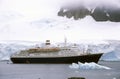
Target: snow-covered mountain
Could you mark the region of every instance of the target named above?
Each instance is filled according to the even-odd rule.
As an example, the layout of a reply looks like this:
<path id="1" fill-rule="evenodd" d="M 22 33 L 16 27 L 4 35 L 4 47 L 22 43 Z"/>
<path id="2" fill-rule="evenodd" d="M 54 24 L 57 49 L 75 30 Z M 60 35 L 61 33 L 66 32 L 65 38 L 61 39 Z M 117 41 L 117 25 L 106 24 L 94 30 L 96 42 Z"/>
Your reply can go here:
<path id="1" fill-rule="evenodd" d="M 120 22 L 113 22 L 109 21 L 103 22 L 96 22 L 93 18 L 92 16 L 87 16 L 80 20 L 74 20 L 72 16 L 70 19 L 63 17 L 59 17 L 57 14 L 62 4 L 68 4 L 69 0 L 65 0 L 65 2 L 60 0 L 54 0 L 50 1 L 50 5 L 47 0 L 16 0 L 10 0 L 12 1 L 6 0 L 1 0 L 0 11 L 0 56 L 0 60 L 4 59 L 8 59 L 10 55 L 22 49 L 24 49 L 32 46 L 36 44 L 35 43 L 31 43 L 27 41 L 36 41 L 43 42 L 47 39 L 51 40 L 53 43 L 56 42 L 63 42 L 65 37 L 69 43 L 76 43 L 81 45 L 79 46 L 84 48 L 88 47 L 92 48 L 92 52 L 103 52 L 105 53 L 101 59 L 106 60 L 120 60 L 119 48 L 120 44 L 119 41 L 100 41 L 103 40 L 120 40 L 120 35 L 119 37 L 120 31 Z M 71 2 L 81 1 L 77 4 L 85 3 L 85 7 L 95 9 L 96 5 L 100 4 L 105 2 L 105 4 L 104 5 L 109 3 L 111 5 L 117 6 L 119 9 L 119 0 L 113 1 L 115 0 L 100 0 L 102 1 L 101 3 L 97 0 L 78 0 L 74 1 L 74 0 Z M 14 41 L 14 40 L 18 40 L 19 41 Z M 94 9 L 93 12 L 95 11 Z M 93 41 L 88 41 L 91 40 Z M 27 42 L 22 42 L 25 41 Z M 29 45 L 27 44 L 30 43 Z"/>
<path id="2" fill-rule="evenodd" d="M 53 43 L 56 42 L 64 42 L 64 38 L 67 38 L 67 41 L 70 43 L 75 43 L 79 44 L 80 48 L 82 48 L 87 49 L 88 47 L 93 50 L 91 51 L 94 53 L 104 52 L 105 53 L 101 58 L 101 60 L 105 60 L 118 61 L 120 60 L 120 56 L 119 52 L 120 42 L 116 40 L 108 41 L 102 41 L 103 38 L 103 40 L 108 39 L 118 39 L 119 37 L 120 23 L 110 22 L 97 22 L 90 17 L 91 16 L 86 17 L 80 21 L 76 21 L 73 19 L 68 19 L 61 17 L 55 16 L 57 17 L 51 18 L 32 19 L 27 19 L 15 21 L 13 21 L 8 24 L 6 24 L 2 26 L 0 26 L 0 36 L 1 34 L 0 43 L 0 60 L 8 60 L 12 54 L 17 52 L 23 49 L 29 48 L 36 45 L 36 44 L 40 44 L 46 40 L 47 39 L 51 40 Z M 38 42 L 27 42 L 29 41 L 40 41 Z"/>
<path id="3" fill-rule="evenodd" d="M 120 39 L 119 34 L 120 27 L 120 23 L 118 22 L 113 22 L 109 21 L 103 22 L 96 22 L 91 16 L 87 16 L 80 20 L 75 20 L 72 18 L 68 19 L 64 17 L 61 17 L 57 16 L 57 14 L 62 6 L 62 4 L 66 5 L 67 4 L 71 6 L 73 5 L 68 3 L 70 2 L 67 0 L 63 1 L 59 0 L 53 0 L 48 3 L 48 1 L 46 0 L 40 0 L 42 1 L 37 0 L 33 0 L 29 1 L 29 5 L 26 5 L 28 0 L 22 1 L 24 0 L 17 0 L 19 1 L 11 0 L 12 1 L 6 0 L 8 1 L 1 0 L 2 2 L 0 6 L 0 13 L 5 15 L 0 15 L 0 21 L 1 19 L 0 26 L 0 36 L 1 36 L 0 40 L 14 40 L 39 41 L 43 41 L 47 39 L 48 39 L 59 42 L 59 41 L 61 42 L 66 36 L 69 40 L 69 42 L 76 42 L 80 40 L 80 39 L 101 40 L 116 40 Z M 88 7 L 92 8 L 92 9 L 96 7 L 96 5 L 105 4 L 109 3 L 109 5 L 113 5 L 114 6 L 119 7 L 119 0 L 113 1 L 114 0 L 109 1 L 109 0 L 104 1 L 104 0 L 99 1 L 93 0 L 87 1 L 89 0 L 79 0 L 73 1 L 75 0 L 70 0 L 71 2 L 71 3 L 79 1 L 75 7 L 78 5 L 83 4 L 88 8 Z M 37 14 L 42 13 L 41 16 L 40 16 L 33 18 L 33 14 L 36 15 Z M 26 15 L 24 13 L 28 13 L 29 17 L 31 13 L 31 17 L 28 18 L 27 14 Z M 23 14 L 22 18 L 19 13 L 23 13 Z M 50 15 L 46 15 L 48 14 L 52 14 Z M 51 11 L 48 10 L 54 10 L 52 11 Z M 35 10 L 36 8 L 37 10 L 37 11 Z M 48 12 L 48 13 L 46 11 L 50 11 Z M 19 16 L 21 17 L 19 18 L 18 18 Z M 45 7 L 46 5 L 46 9 Z"/>
<path id="4" fill-rule="evenodd" d="M 92 18 L 93 18 L 97 21 L 109 21 L 116 22 L 120 22 L 120 16 L 119 18 L 120 14 L 120 6 L 117 5 L 120 3 L 118 0 L 117 0 L 113 2 L 108 0 L 104 1 L 100 0 L 102 1 L 97 1 L 96 3 L 96 0 L 93 0 L 91 4 L 91 0 L 90 1 L 84 0 L 85 1 L 79 0 L 75 1 L 73 1 L 69 4 L 67 4 L 63 6 L 62 7 L 58 13 L 59 16 L 66 16 L 68 18 L 72 18 L 72 17 L 76 20 L 84 18 L 87 16 L 92 16 Z"/>

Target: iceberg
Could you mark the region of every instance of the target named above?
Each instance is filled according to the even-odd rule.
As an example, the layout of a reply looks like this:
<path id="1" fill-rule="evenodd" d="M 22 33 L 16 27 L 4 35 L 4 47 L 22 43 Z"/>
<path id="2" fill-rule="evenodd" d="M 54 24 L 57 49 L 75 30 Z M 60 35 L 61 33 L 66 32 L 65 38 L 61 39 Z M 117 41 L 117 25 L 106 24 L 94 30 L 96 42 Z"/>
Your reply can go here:
<path id="1" fill-rule="evenodd" d="M 74 69 L 80 69 L 81 71 L 81 69 L 85 70 L 98 69 L 107 69 L 107 70 L 111 69 L 111 68 L 97 64 L 93 62 L 89 63 L 85 62 L 87 63 L 83 63 L 79 62 L 77 63 L 71 63 L 73 64 L 69 65 L 69 68 Z"/>

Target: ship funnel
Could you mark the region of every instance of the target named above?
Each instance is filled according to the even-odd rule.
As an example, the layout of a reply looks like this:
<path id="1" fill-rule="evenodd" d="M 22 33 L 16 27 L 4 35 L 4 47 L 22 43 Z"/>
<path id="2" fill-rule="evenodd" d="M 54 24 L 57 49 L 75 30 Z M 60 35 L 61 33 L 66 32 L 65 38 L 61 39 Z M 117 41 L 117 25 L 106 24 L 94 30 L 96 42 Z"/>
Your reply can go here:
<path id="1" fill-rule="evenodd" d="M 50 40 L 46 40 L 45 46 L 46 45 L 50 45 Z"/>

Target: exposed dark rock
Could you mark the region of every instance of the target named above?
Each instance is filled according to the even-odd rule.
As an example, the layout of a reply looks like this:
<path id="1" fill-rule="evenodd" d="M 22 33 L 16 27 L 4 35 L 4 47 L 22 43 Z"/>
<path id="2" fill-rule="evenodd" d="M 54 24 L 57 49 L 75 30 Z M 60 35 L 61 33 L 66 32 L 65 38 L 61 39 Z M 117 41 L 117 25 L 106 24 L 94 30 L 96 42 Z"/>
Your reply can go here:
<path id="1" fill-rule="evenodd" d="M 85 6 L 81 6 L 73 8 L 64 7 L 66 8 L 61 8 L 59 12 L 58 11 L 58 16 L 66 16 L 67 18 L 71 18 L 72 17 L 76 20 L 81 19 L 87 16 L 88 15 L 92 16 L 96 21 L 109 21 L 107 20 L 114 22 L 120 22 L 120 8 L 115 8 L 103 6 L 96 7 L 93 11 L 92 7 L 89 11 Z"/>
<path id="2" fill-rule="evenodd" d="M 120 9 L 108 9 L 107 12 L 109 15 L 109 20 L 112 21 L 116 22 L 120 22 Z"/>
<path id="3" fill-rule="evenodd" d="M 80 18 L 80 19 L 85 17 L 90 14 L 90 11 L 84 7 L 78 9 L 76 9 L 73 16 L 74 16 L 75 21 L 76 20 Z"/>
<path id="4" fill-rule="evenodd" d="M 92 14 L 91 12 L 91 16 L 97 21 L 107 21 L 108 20 L 108 16 L 107 15 L 106 10 L 103 9 L 105 8 L 96 7 L 93 12 Z"/>
<path id="5" fill-rule="evenodd" d="M 63 9 L 62 7 L 58 13 L 58 16 L 64 16 L 65 15 L 63 11 Z"/>
<path id="6" fill-rule="evenodd" d="M 86 79 L 83 77 L 69 77 L 71 78 L 67 78 L 70 79 Z"/>
<path id="7" fill-rule="evenodd" d="M 78 20 L 80 17 L 80 19 L 85 17 L 86 16 L 90 14 L 90 11 L 84 7 L 78 7 L 80 8 L 76 7 L 78 8 L 73 8 L 69 9 L 71 8 L 67 9 L 66 8 L 64 9 L 60 9 L 59 13 L 58 11 L 58 16 L 66 16 L 68 18 L 74 17 L 75 20 Z M 65 9 L 66 9 L 66 10 L 65 11 Z"/>
<path id="8" fill-rule="evenodd" d="M 74 12 L 75 11 L 70 10 L 68 11 L 66 11 L 65 14 L 67 18 L 71 18 L 73 16 Z"/>

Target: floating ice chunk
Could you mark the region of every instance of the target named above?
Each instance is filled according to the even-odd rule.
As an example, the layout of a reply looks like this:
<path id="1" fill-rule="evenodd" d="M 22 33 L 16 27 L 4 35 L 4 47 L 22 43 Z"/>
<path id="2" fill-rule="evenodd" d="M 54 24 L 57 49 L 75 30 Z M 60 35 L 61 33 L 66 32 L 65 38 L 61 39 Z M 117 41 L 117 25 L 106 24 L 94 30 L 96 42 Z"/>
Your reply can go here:
<path id="1" fill-rule="evenodd" d="M 117 79 L 115 77 L 112 79 Z"/>
<path id="2" fill-rule="evenodd" d="M 78 62 L 78 64 L 76 63 L 71 63 L 73 64 L 69 66 L 70 68 L 75 69 L 86 69 L 84 70 L 89 69 L 111 69 L 111 68 L 97 64 L 93 62 L 89 63 L 84 63 Z"/>
<path id="3" fill-rule="evenodd" d="M 75 63 L 72 63 L 72 65 L 69 65 L 69 67 L 75 69 L 79 69 L 79 64 Z"/>

